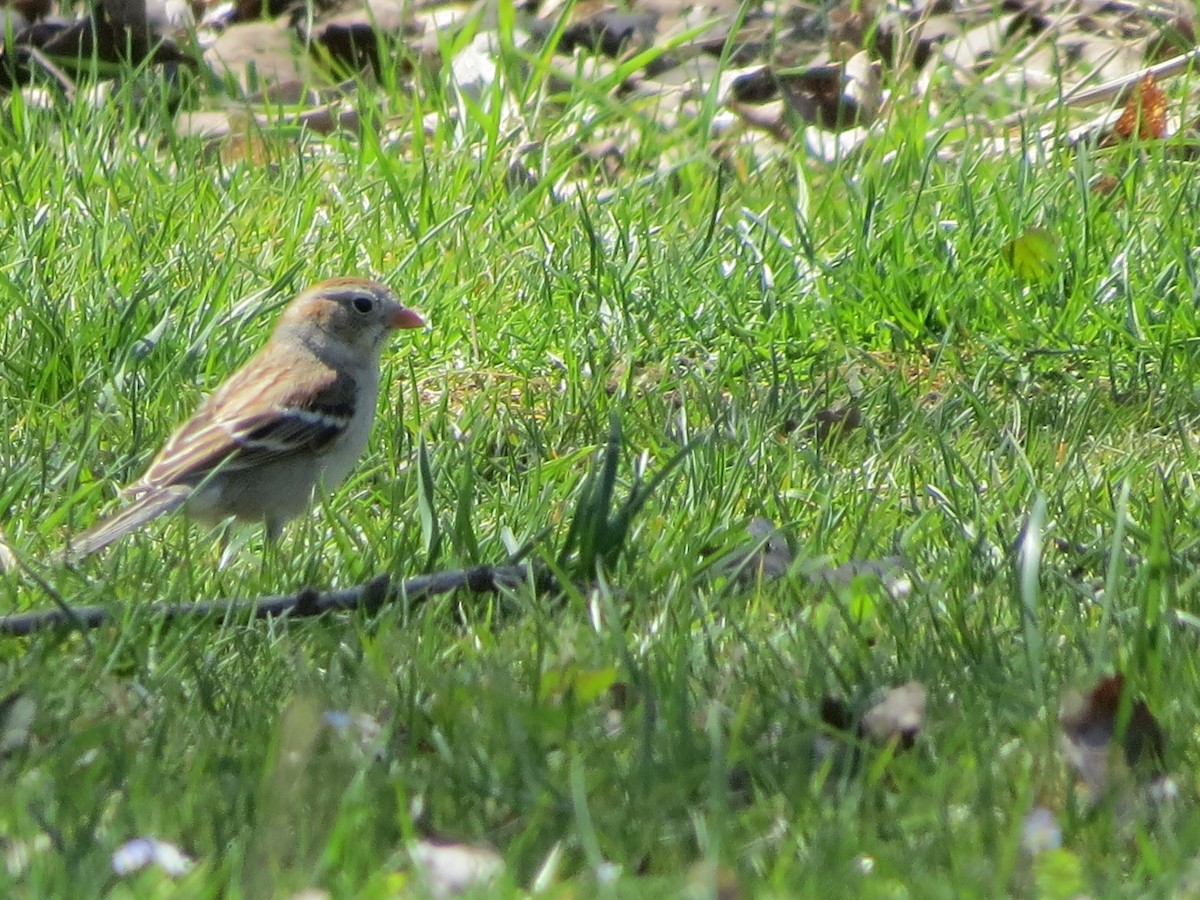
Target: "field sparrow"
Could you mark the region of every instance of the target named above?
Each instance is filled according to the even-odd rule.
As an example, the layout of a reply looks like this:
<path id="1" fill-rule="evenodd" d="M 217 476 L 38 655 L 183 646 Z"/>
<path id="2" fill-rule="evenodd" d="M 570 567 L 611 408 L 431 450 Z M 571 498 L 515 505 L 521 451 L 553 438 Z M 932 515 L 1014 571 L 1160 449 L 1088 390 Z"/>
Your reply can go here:
<path id="1" fill-rule="evenodd" d="M 189 517 L 214 525 L 229 518 L 265 522 L 268 538 L 276 539 L 286 521 L 307 509 L 319 483 L 330 491 L 343 480 L 364 450 L 375 414 L 378 393 L 380 356 L 388 333 L 395 329 L 423 327 L 421 316 L 400 304 L 390 288 L 366 279 L 347 277 L 322 282 L 303 291 L 284 309 L 267 344 L 205 400 L 195 414 L 172 434 L 139 481 L 125 491 L 134 502 L 68 543 L 67 559 L 76 559 L 102 549 L 147 522 L 182 505 Z"/>

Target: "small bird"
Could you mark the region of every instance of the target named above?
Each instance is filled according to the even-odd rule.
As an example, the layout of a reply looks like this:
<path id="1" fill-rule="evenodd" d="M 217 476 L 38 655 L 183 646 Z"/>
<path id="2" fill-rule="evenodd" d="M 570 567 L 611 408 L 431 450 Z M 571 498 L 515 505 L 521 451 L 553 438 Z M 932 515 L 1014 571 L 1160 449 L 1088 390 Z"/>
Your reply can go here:
<path id="1" fill-rule="evenodd" d="M 190 518 L 214 525 L 228 519 L 264 522 L 269 541 L 277 539 L 285 522 L 308 508 L 319 483 L 330 491 L 345 478 L 365 448 L 375 414 L 379 385 L 380 358 L 386 337 L 392 330 L 420 328 L 425 324 L 420 315 L 400 303 L 393 291 L 381 284 L 354 276 L 322 281 L 299 294 L 284 309 L 266 345 L 204 401 L 194 415 L 172 434 L 138 482 L 125 490 L 133 503 L 69 542 L 65 558 L 75 560 L 100 550 L 155 518 L 182 506 Z"/>

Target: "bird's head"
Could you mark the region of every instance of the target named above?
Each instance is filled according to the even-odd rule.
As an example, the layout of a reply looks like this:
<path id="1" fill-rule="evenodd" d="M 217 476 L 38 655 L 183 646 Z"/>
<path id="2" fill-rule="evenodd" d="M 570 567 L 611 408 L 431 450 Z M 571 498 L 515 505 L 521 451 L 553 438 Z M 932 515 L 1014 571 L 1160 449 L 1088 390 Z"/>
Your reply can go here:
<path id="1" fill-rule="evenodd" d="M 421 328 L 426 324 L 419 314 L 403 305 L 392 290 L 384 285 L 364 278 L 344 277 L 321 282 L 304 290 L 286 307 L 279 321 L 279 329 L 294 330 L 314 329 L 352 350 L 365 353 L 376 353 L 392 330 Z"/>

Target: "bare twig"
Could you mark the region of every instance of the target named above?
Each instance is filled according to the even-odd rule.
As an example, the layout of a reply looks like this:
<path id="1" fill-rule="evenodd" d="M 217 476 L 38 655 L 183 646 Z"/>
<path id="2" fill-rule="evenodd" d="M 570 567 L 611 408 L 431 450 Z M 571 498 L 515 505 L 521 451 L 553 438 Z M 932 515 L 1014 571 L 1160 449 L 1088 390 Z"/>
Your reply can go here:
<path id="1" fill-rule="evenodd" d="M 83 634 L 83 640 L 89 651 L 94 651 L 94 647 L 90 638 L 87 634 L 85 625 L 78 617 L 74 609 L 61 595 L 56 589 L 52 586 L 31 566 L 20 557 L 16 557 L 17 566 L 41 588 L 52 600 L 58 608 L 57 615 L 64 621 L 68 622 Z"/>
<path id="2" fill-rule="evenodd" d="M 234 619 L 251 615 L 255 618 L 289 617 L 294 618 L 317 616 L 336 611 L 359 610 L 371 612 L 398 600 L 417 600 L 462 589 L 475 593 L 495 592 L 505 587 L 515 587 L 534 578 L 540 588 L 551 584 L 549 577 L 524 565 L 484 566 L 419 576 L 393 586 L 388 575 L 381 575 L 363 584 L 337 591 L 319 592 L 310 588 L 291 594 L 248 600 L 218 600 L 176 604 L 154 604 L 146 608 L 146 615 L 165 621 L 190 618 Z M 121 610 L 99 606 L 62 609 L 0 617 L 0 636 L 24 636 L 47 630 L 83 630 L 96 628 L 120 619 Z"/>
<path id="3" fill-rule="evenodd" d="M 1086 90 L 1081 90 L 1083 82 L 1064 94 L 1061 103 L 1075 107 L 1113 101 L 1124 102 L 1131 90 L 1147 76 L 1161 81 L 1183 73 L 1200 57 L 1200 48 L 1195 48 L 1185 53 L 1116 78 Z"/>
<path id="4" fill-rule="evenodd" d="M 1026 121 L 1037 122 L 1065 107 L 1075 109 L 1101 103 L 1120 104 L 1144 77 L 1150 76 L 1158 80 L 1164 80 L 1187 71 L 1200 57 L 1200 48 L 1195 48 L 1185 53 L 1121 76 L 1087 89 L 1088 78 L 1067 89 L 1061 95 L 1039 106 L 1014 112 L 998 120 L 984 123 L 994 131 L 1005 131 Z M 973 116 L 965 116 L 930 130 L 925 136 L 926 141 L 934 141 L 949 131 L 968 127 L 979 119 Z"/>

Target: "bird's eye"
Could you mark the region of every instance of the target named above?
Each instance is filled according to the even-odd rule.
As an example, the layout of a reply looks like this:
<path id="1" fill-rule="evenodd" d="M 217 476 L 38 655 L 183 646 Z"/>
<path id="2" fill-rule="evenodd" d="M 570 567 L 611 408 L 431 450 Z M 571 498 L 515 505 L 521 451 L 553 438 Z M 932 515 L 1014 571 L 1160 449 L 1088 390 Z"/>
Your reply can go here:
<path id="1" fill-rule="evenodd" d="M 364 295 L 358 295 L 353 300 L 354 308 L 360 313 L 365 314 L 370 313 L 374 307 L 374 302 L 372 298 Z"/>

